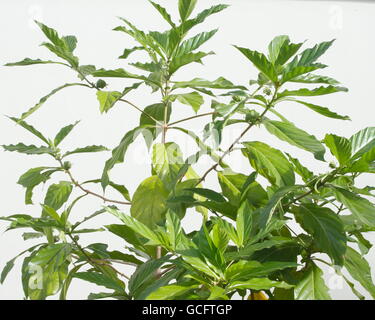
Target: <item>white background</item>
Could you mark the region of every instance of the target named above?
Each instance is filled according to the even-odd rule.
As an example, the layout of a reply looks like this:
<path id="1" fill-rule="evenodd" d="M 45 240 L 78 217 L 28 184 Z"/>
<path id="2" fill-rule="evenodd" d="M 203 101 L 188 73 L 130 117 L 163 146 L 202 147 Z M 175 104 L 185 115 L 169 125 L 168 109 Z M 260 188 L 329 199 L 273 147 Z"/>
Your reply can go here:
<path id="1" fill-rule="evenodd" d="M 301 127 L 322 139 L 325 132 L 349 136 L 364 127 L 374 125 L 375 111 L 373 97 L 375 85 L 373 76 L 375 72 L 373 31 L 375 27 L 375 5 L 367 3 L 316 1 L 258 1 L 234 0 L 226 11 L 212 17 L 194 32 L 220 27 L 220 31 L 203 49 L 216 51 L 216 55 L 206 58 L 203 66 L 197 64 L 184 69 L 176 74 L 177 80 L 189 80 L 197 76 L 212 80 L 222 75 L 236 83 L 245 84 L 256 77 L 255 70 L 244 57 L 230 45 L 235 44 L 263 52 L 272 38 L 277 35 L 288 34 L 295 43 L 307 40 L 307 46 L 334 38 L 338 39 L 321 61 L 331 66 L 324 72 L 339 80 L 350 89 L 349 93 L 314 98 L 310 100 L 351 117 L 353 121 L 342 121 L 324 118 L 301 106 L 289 103 L 279 106 L 279 111 Z M 134 71 L 126 66 L 126 61 L 117 59 L 124 49 L 135 45 L 125 34 L 110 30 L 121 23 L 116 17 L 122 16 L 132 20 L 140 29 L 153 30 L 167 27 L 158 14 L 145 0 L 100 0 L 50 1 L 2 0 L 0 4 L 0 65 L 26 57 L 46 59 L 54 58 L 48 51 L 38 45 L 46 39 L 32 21 L 36 19 L 58 30 L 61 35 L 74 34 L 79 40 L 76 54 L 83 64 L 93 64 L 99 67 L 110 68 L 125 67 L 130 71 Z M 124 104 L 119 104 L 107 114 L 100 115 L 94 90 L 72 87 L 55 95 L 37 112 L 27 120 L 49 137 L 53 137 L 62 126 L 83 120 L 61 146 L 67 149 L 94 144 L 102 144 L 112 148 L 118 143 L 124 133 L 138 124 L 139 112 Z M 57 86 L 65 83 L 78 81 L 75 74 L 60 65 L 38 65 L 27 67 L 0 68 L 1 108 L 2 115 L 18 116 Z M 23 205 L 24 190 L 15 182 L 28 168 L 47 165 L 57 165 L 46 156 L 30 156 L 0 151 L 0 197 L 1 201 L 0 216 L 21 213 L 38 215 L 46 186 L 36 188 L 34 198 L 35 207 Z M 125 164 L 116 166 L 111 175 L 116 182 L 125 184 L 132 194 L 139 183 L 150 174 L 146 151 L 140 138 L 129 150 Z M 100 177 L 104 162 L 110 155 L 102 154 L 72 156 L 73 172 L 79 181 Z M 19 252 L 38 242 L 30 240 L 26 243 L 21 239 L 22 232 L 10 231 L 5 233 L 5 224 L 0 222 L 0 267 Z M 280 142 L 263 130 L 257 129 L 247 135 L 245 140 L 261 140 L 284 149 L 299 157 L 304 164 L 320 172 L 328 170 L 327 166 L 314 160 L 311 155 Z M 0 144 L 14 144 L 20 142 L 28 144 L 39 144 L 37 140 L 20 127 L 0 116 Z M 0 289 L 0 299 L 21 299 L 23 295 L 21 286 L 19 261 Z M 143 87 L 136 93 L 131 93 L 127 98 L 142 107 L 158 102 L 159 96 L 150 94 L 149 88 Z M 99 199 L 91 198 L 79 204 L 73 215 L 74 222 L 92 213 L 102 204 Z M 88 293 L 101 290 L 80 280 L 74 280 L 68 297 L 72 299 L 85 298 Z M 111 248 L 120 248 L 125 245 L 121 240 L 106 233 L 82 237 L 82 243 L 103 242 L 111 243 Z M 332 297 L 338 299 L 350 299 L 354 297 L 347 285 L 335 287 L 336 280 L 328 275 Z M 195 152 L 194 145 L 173 132 L 169 132 L 167 139 L 181 143 L 186 156 Z M 226 160 L 233 163 L 234 169 L 250 173 L 248 164 L 235 152 Z M 190 213 L 184 221 L 187 230 L 197 228 L 201 219 L 199 213 Z M 187 106 L 175 104 L 172 119 L 179 119 L 192 114 Z M 111 216 L 104 216 L 86 225 L 94 227 L 117 222 Z M 224 147 L 240 133 L 240 128 L 224 133 Z M 200 131 L 208 119 L 185 123 L 191 129 Z M 120 90 L 131 81 L 110 81 L 110 88 Z M 199 0 L 198 10 L 219 3 L 212 0 Z M 175 13 L 175 1 L 158 1 Z M 363 185 L 374 184 L 374 179 L 367 175 L 360 180 Z M 197 169 L 201 173 L 209 167 L 209 162 L 203 161 Z M 215 175 L 209 175 L 208 186 L 217 186 Z M 374 265 L 375 257 L 372 251 L 369 256 L 370 264 Z M 209 111 L 208 98 L 202 112 Z M 130 60 L 135 61 L 143 54 L 135 54 Z M 55 179 L 68 179 L 62 174 Z M 115 194 L 108 193 L 112 197 L 119 197 Z"/>

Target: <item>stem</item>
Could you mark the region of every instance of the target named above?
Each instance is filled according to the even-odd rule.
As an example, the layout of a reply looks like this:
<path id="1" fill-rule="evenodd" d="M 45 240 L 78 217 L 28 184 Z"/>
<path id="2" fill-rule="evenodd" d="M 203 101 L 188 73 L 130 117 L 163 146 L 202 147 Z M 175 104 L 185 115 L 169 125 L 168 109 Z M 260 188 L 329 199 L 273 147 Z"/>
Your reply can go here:
<path id="1" fill-rule="evenodd" d="M 158 120 L 156 119 L 151 115 L 140 108 L 136 106 L 136 105 L 129 101 L 125 99 L 121 99 L 123 98 L 119 99 L 119 101 L 123 102 L 128 104 L 143 114 L 151 119 L 157 123 L 157 124 L 162 125 L 162 123 Z"/>
<path id="2" fill-rule="evenodd" d="M 173 122 L 169 124 L 170 126 L 173 125 L 183 122 L 194 119 L 205 116 L 207 116 L 215 114 L 217 112 L 210 112 L 206 113 L 193 116 L 186 118 Z"/>
<path id="3" fill-rule="evenodd" d="M 206 171 L 198 182 L 197 185 L 204 181 L 208 174 L 213 170 L 215 170 L 224 157 L 229 154 L 233 150 L 235 146 L 250 129 L 255 125 L 257 121 L 250 123 L 240 135 L 230 146 L 222 155 L 217 162 Z M 259 122 L 262 119 L 272 105 L 273 104 L 269 104 L 269 105 L 258 118 Z"/>
<path id="4" fill-rule="evenodd" d="M 229 154 L 233 149 L 235 146 L 242 138 L 257 122 L 261 121 L 270 108 L 272 107 L 276 97 L 278 90 L 278 88 L 275 84 L 275 90 L 271 99 L 267 104 L 266 108 L 258 118 L 257 121 L 251 122 L 240 135 L 230 146 L 222 155 L 216 163 L 207 170 L 199 180 L 197 184 L 198 185 L 203 181 L 205 180 L 207 176 L 211 171 L 216 169 L 225 156 Z M 253 96 L 263 87 L 260 86 L 250 95 Z"/>
<path id="5" fill-rule="evenodd" d="M 109 199 L 99 194 L 85 188 L 77 181 L 74 178 L 70 170 L 68 169 L 64 169 L 64 170 L 68 175 L 70 179 L 73 184 L 84 192 L 84 193 L 92 195 L 101 199 L 105 202 L 109 202 L 114 203 L 125 205 L 131 205 L 131 203 L 129 202 L 121 201 L 117 200 Z M 62 159 L 57 159 L 61 166 L 63 169 L 63 164 L 61 160 Z"/>

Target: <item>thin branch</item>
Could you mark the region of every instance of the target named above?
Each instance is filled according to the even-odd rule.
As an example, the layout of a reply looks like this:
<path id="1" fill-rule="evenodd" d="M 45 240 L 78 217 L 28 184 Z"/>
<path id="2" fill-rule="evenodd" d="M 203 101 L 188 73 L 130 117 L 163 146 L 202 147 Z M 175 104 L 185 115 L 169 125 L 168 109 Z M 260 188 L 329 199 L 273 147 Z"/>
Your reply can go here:
<path id="1" fill-rule="evenodd" d="M 186 118 L 170 123 L 169 126 L 170 126 L 183 122 L 194 119 L 201 117 L 212 115 L 216 113 L 217 112 L 207 112 L 209 113 L 205 113 L 193 116 Z"/>
<path id="2" fill-rule="evenodd" d="M 257 122 L 257 121 L 250 123 L 246 128 L 240 135 L 230 146 L 221 156 L 216 163 L 207 170 L 199 180 L 197 184 L 198 185 L 199 184 L 206 179 L 207 176 L 211 171 L 216 169 L 225 156 L 232 152 L 236 144 L 239 143 L 242 138 Z M 271 106 L 273 104 L 269 104 L 268 108 L 265 109 L 263 113 L 259 116 L 258 120 L 261 120 L 267 112 Z"/>
<path id="3" fill-rule="evenodd" d="M 64 169 L 64 170 L 68 175 L 70 179 L 73 184 L 84 192 L 84 193 L 92 195 L 101 199 L 105 202 L 109 202 L 118 204 L 127 205 L 131 205 L 131 202 L 128 202 L 110 199 L 103 196 L 90 190 L 85 188 L 76 180 L 74 178 L 70 170 L 68 169 Z M 63 168 L 63 164 L 61 160 L 62 159 L 57 159 L 59 162 L 62 168 Z"/>
<path id="4" fill-rule="evenodd" d="M 162 123 L 151 115 L 140 108 L 136 106 L 136 105 L 129 101 L 125 99 L 121 99 L 123 98 L 119 99 L 119 101 L 126 103 L 133 107 L 140 112 L 151 119 L 157 123 L 157 124 L 162 125 Z"/>

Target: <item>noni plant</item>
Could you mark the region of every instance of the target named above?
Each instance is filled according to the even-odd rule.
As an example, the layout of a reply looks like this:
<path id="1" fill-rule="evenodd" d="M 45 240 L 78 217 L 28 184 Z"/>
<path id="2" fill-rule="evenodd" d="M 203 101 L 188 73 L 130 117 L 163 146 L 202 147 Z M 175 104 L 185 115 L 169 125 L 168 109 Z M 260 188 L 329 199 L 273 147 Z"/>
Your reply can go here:
<path id="1" fill-rule="evenodd" d="M 5 265 L 0 278 L 3 283 L 17 259 L 23 259 L 21 278 L 26 299 L 45 299 L 58 294 L 61 299 L 67 299 L 70 285 L 74 281 L 87 281 L 98 285 L 98 290 L 89 295 L 89 299 L 112 298 L 126 300 L 139 299 L 241 299 L 257 300 L 330 299 L 329 290 L 323 278 L 322 264 L 344 279 L 358 298 L 362 299 L 361 290 L 365 289 L 375 299 L 375 287 L 372 281 L 370 266 L 365 257 L 372 246 L 365 234 L 375 230 L 374 186 L 358 187 L 357 178 L 362 175 L 375 173 L 375 127 L 363 128 L 348 138 L 329 133 L 318 138 L 296 126 L 283 116 L 279 104 L 296 104 L 326 117 L 345 120 L 350 118 L 310 102 L 309 98 L 348 91 L 338 81 L 318 72 L 328 66 L 318 61 L 334 42 L 329 40 L 306 49 L 304 43 L 294 43 L 285 35 L 277 36 L 270 42 L 266 53 L 234 45 L 233 52 L 234 59 L 247 59 L 249 66 L 258 69 L 258 77 L 245 84 L 236 84 L 222 77 L 212 80 L 201 78 L 183 79 L 184 68 L 209 58 L 213 52 L 200 51 L 200 47 L 212 38 L 218 30 L 194 33 L 195 28 L 212 15 L 221 13 L 228 5 L 215 5 L 196 14 L 196 0 L 178 0 L 178 19 L 171 16 L 165 8 L 153 1 L 148 1 L 170 27 L 162 31 L 142 31 L 124 17 L 114 30 L 134 40 L 135 46 L 124 50 L 120 58 L 129 67 L 110 70 L 82 64 L 75 54 L 77 39 L 72 35 L 64 36 L 41 22 L 36 22 L 47 39 L 42 45 L 51 52 L 51 60 L 28 58 L 5 66 L 26 66 L 38 64 L 57 64 L 56 68 L 67 68 L 78 76 L 77 82 L 63 84 L 44 96 L 31 108 L 19 116 L 8 116 L 10 120 L 35 137 L 35 145 L 27 145 L 18 141 L 11 145 L 2 145 L 6 151 L 23 153 L 28 156 L 49 155 L 56 165 L 51 166 L 41 162 L 39 167 L 27 168 L 17 182 L 25 188 L 25 204 L 33 206 L 33 191 L 46 192 L 37 217 L 24 212 L 2 217 L 3 222 L 9 223 L 8 230 L 24 228 L 23 240 L 38 239 L 38 244 L 20 253 Z M 102 175 L 87 181 L 78 181 L 73 173 L 78 170 L 70 160 L 72 154 L 108 152 L 108 147 L 96 145 L 71 149 L 63 141 L 76 128 L 77 122 L 61 128 L 55 137 L 45 137 L 41 123 L 30 124 L 32 114 L 43 111 L 50 97 L 72 86 L 81 87 L 89 94 L 96 95 L 100 112 L 105 116 L 121 103 L 139 111 L 139 123 L 124 123 L 128 127 L 103 166 Z M 152 161 L 150 176 L 140 183 L 133 195 L 111 172 L 115 166 L 126 161 L 127 150 L 139 135 L 146 144 Z M 266 131 L 277 139 L 304 150 L 325 166 L 324 172 L 313 172 L 288 151 L 277 149 L 261 141 L 254 141 L 248 133 L 255 127 Z M 114 251 L 108 249 L 108 243 L 81 244 L 86 234 L 97 232 L 111 233 L 123 239 L 126 246 Z M 75 212 L 76 204 L 85 201 L 86 197 L 99 197 L 104 204 L 85 218 Z M 197 149 L 188 154 L 183 154 L 173 138 L 177 131 L 195 142 Z M 135 89 L 154 96 L 154 103 L 146 107 L 128 99 L 127 94 Z M 233 152 L 248 160 L 249 165 L 244 172 L 234 172 L 227 156 Z M 84 223 L 99 216 L 118 217 L 118 224 L 100 225 L 93 229 L 86 228 Z M 201 217 L 200 229 L 189 233 L 180 225 L 183 219 L 192 219 L 193 215 Z M 228 147 L 222 147 L 223 134 L 236 125 L 241 131 Z M 123 91 L 110 90 L 107 77 L 123 80 Z M 191 107 L 191 115 L 181 120 L 175 117 L 181 104 Z M 194 169 L 203 156 L 211 160 L 205 171 L 198 174 Z M 188 127 L 198 118 L 206 120 L 206 125 L 198 132 Z M 142 51 L 144 60 L 130 63 L 134 51 Z M 219 189 L 207 184 L 207 176 L 217 176 Z M 206 102 L 211 104 L 211 112 L 202 112 L 199 108 Z M 121 271 L 121 265 L 133 266 L 131 273 Z M 328 151 L 337 159 L 333 163 L 325 159 Z M 118 197 L 107 196 L 107 189 L 115 190 Z M 97 185 L 101 186 L 103 192 L 97 192 Z"/>

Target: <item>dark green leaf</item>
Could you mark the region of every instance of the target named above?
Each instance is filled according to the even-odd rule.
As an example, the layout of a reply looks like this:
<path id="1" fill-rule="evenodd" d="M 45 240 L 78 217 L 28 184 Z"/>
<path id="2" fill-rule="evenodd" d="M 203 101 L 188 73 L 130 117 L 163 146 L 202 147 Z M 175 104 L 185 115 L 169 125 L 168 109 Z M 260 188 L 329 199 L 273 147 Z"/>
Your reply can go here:
<path id="1" fill-rule="evenodd" d="M 317 206 L 313 204 L 303 204 L 293 210 L 293 211 L 299 224 L 310 234 L 313 235 L 317 248 L 323 252 L 328 253 L 335 265 L 342 265 L 344 260 L 344 256 L 346 249 L 346 237 L 342 223 L 338 216 L 330 209 Z"/>

